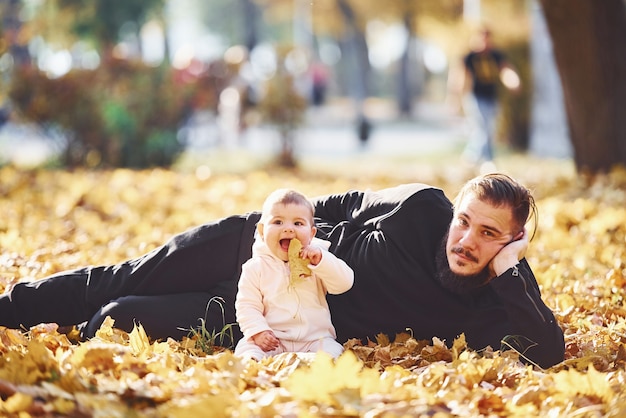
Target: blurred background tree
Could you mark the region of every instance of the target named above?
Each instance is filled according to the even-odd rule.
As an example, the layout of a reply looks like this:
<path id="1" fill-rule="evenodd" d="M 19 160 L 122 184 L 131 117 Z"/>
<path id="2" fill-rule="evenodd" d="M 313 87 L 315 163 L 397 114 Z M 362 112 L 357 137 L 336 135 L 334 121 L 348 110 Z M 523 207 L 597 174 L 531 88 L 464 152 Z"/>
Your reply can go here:
<path id="1" fill-rule="evenodd" d="M 266 121 L 277 127 L 281 140 L 281 149 L 277 162 L 282 166 L 293 167 L 297 164 L 294 154 L 294 133 L 304 121 L 304 113 L 308 104 L 306 99 L 296 89 L 294 78 L 286 68 L 286 62 L 289 55 L 293 50 L 287 46 L 278 50 L 277 61 L 277 70 L 273 76 L 266 84 L 266 89 L 259 104 L 261 115 Z"/>
<path id="2" fill-rule="evenodd" d="M 510 146 L 523 152 L 528 146 L 532 78 L 529 54 L 529 1 L 516 0 L 444 0 L 436 2 L 355 0 L 201 0 L 99 1 L 85 3 L 74 0 L 1 0 L 3 42 L 0 70 L 5 78 L 10 66 L 17 75 L 7 84 L 14 93 L 13 106 L 25 117 L 47 126 L 61 127 L 69 136 L 65 164 L 125 165 L 134 166 L 170 164 L 185 146 L 176 135 L 198 109 L 219 113 L 220 93 L 231 86 L 241 94 L 241 129 L 259 121 L 274 124 L 262 107 L 275 102 L 262 97 L 278 71 L 277 45 L 291 45 L 292 54 L 286 58 L 286 67 L 295 92 L 311 101 L 311 69 L 319 63 L 327 68 L 329 74 L 325 97 L 351 100 L 356 134 L 367 138 L 372 117 L 371 98 L 395 103 L 398 118 L 419 118 L 419 103 L 444 103 L 447 71 L 467 49 L 467 40 L 474 27 L 487 20 L 499 44 L 522 75 L 523 94 L 505 97 L 499 135 Z M 558 11 L 566 5 L 539 0 L 546 12 L 566 98 L 568 118 L 578 167 L 599 171 L 626 160 L 623 137 L 625 129 L 619 115 L 624 103 L 624 0 L 609 0 L 596 4 L 591 0 L 578 0 L 566 13 Z M 236 66 L 225 61 L 224 52 L 234 45 L 242 45 L 248 53 Z M 266 119 L 247 118 L 249 110 Z M 146 45 L 147 33 L 153 34 L 150 49 Z M 578 39 L 574 47 L 566 45 L 568 39 Z M 9 49 L 13 66 L 6 64 Z M 602 107 L 601 118 L 592 118 Z M 57 66 L 45 65 L 54 60 Z"/>
<path id="3" fill-rule="evenodd" d="M 227 71 L 214 73 L 200 65 L 191 72 L 180 71 L 170 65 L 166 37 L 163 37 L 163 59 L 153 63 L 142 59 L 141 32 L 149 24 L 157 25 L 164 32 L 163 1 L 99 1 L 86 3 L 73 0 L 52 0 L 32 10 L 31 19 L 25 22 L 23 32 L 29 35 L 32 44 L 41 46 L 44 42 L 64 52 L 72 65 L 68 72 L 54 68 L 43 69 L 27 60 L 14 68 L 9 93 L 12 104 L 20 116 L 45 128 L 52 127 L 64 130 L 60 164 L 67 166 L 114 166 L 135 168 L 171 165 L 185 148 L 184 142 L 179 139 L 179 131 L 197 105 L 216 109 L 219 90 L 225 86 L 229 75 Z M 31 60 L 36 62 L 43 57 L 39 55 Z M 64 71 L 60 75 L 54 71 Z"/>
<path id="4" fill-rule="evenodd" d="M 414 104 L 429 91 L 426 85 L 429 77 L 443 79 L 445 70 L 446 36 L 451 27 L 462 27 L 463 0 L 419 3 L 406 0 L 393 0 L 382 5 L 373 0 L 320 0 L 314 3 L 301 0 L 239 0 L 235 2 L 223 0 L 165 2 L 161 0 L 120 2 L 97 1 L 87 4 L 74 0 L 52 0 L 43 4 L 24 1 L 24 7 L 32 12 L 25 22 L 31 45 L 44 42 L 73 52 L 73 60 L 96 56 L 98 62 L 85 69 L 73 63 L 71 71 L 58 77 L 50 77 L 49 71 L 26 71 L 15 77 L 13 101 L 23 116 L 42 124 L 62 127 L 68 135 L 64 164 L 141 166 L 155 164 L 171 164 L 184 147 L 176 137 L 177 131 L 204 98 L 204 108 L 218 110 L 220 91 L 233 83 L 246 84 L 237 86 L 248 105 L 259 101 L 259 114 L 266 117 L 264 121 L 280 127 L 281 138 L 286 138 L 285 124 L 276 124 L 276 100 L 258 100 L 261 91 L 275 92 L 277 64 L 275 45 L 291 43 L 303 63 L 287 65 L 294 93 L 310 98 L 309 67 L 316 62 L 331 68 L 337 76 L 333 94 L 351 98 L 354 104 L 356 134 L 366 141 L 371 127 L 366 102 L 372 96 L 395 101 L 400 116 L 414 117 Z M 205 28 L 210 28 L 204 47 L 224 50 L 233 45 L 242 45 L 262 63 L 251 69 L 250 62 L 239 63 L 236 67 L 208 65 L 220 60 L 214 50 L 182 58 L 184 48 L 171 49 L 174 39 L 167 15 L 184 14 L 191 28 L 200 21 Z M 162 59 L 149 62 L 142 60 L 142 32 L 150 25 L 158 27 L 162 33 Z M 65 92 L 64 107 L 55 106 L 56 97 L 39 88 L 45 82 L 25 77 L 48 77 L 58 93 Z M 423 50 L 430 45 L 431 54 L 440 51 L 438 69 L 424 62 Z M 81 109 L 83 115 L 79 118 L 61 114 L 62 109 Z M 121 60 L 136 61 L 117 74 Z M 88 89 L 78 81 L 91 79 Z M 171 80 L 184 81 L 184 89 Z M 509 111 L 512 117 L 523 113 Z M 206 71 L 209 66 L 220 71 Z M 428 36 L 430 44 L 421 41 Z M 47 102 L 48 111 L 41 110 Z"/>
<path id="5" fill-rule="evenodd" d="M 499 128 L 502 137 L 516 150 L 523 151 L 528 150 L 531 88 L 529 53 L 529 36 L 530 24 L 526 2 L 485 0 L 479 1 L 481 18 L 467 18 L 467 0 L 447 0 L 435 2 L 418 2 L 410 0 L 392 0 L 385 2 L 370 0 L 319 0 L 314 3 L 294 0 L 259 0 L 269 20 L 291 22 L 298 16 L 305 16 L 294 29 L 294 37 L 316 57 L 320 57 L 333 65 L 338 78 L 337 94 L 350 97 L 354 103 L 357 132 L 360 124 L 373 117 L 367 114 L 365 103 L 368 98 L 377 97 L 394 101 L 399 117 L 413 119 L 417 116 L 415 106 L 419 101 L 434 102 L 443 101 L 448 67 L 461 59 L 469 46 L 468 40 L 472 31 L 485 19 L 498 35 L 499 46 L 505 51 L 520 73 L 525 89 L 519 94 L 513 95 L 503 92 L 503 110 Z M 326 55 L 331 45 L 336 46 L 341 59 L 334 64 Z"/>
<path id="6" fill-rule="evenodd" d="M 555 59 L 560 73 L 571 141 L 574 148 L 575 163 L 580 172 L 591 174 L 608 171 L 616 165 L 626 166 L 626 45 L 626 2 L 622 0 L 607 0 L 600 2 L 589 0 L 579 0 L 572 2 L 561 0 L 541 0 L 549 31 L 554 44 Z"/>

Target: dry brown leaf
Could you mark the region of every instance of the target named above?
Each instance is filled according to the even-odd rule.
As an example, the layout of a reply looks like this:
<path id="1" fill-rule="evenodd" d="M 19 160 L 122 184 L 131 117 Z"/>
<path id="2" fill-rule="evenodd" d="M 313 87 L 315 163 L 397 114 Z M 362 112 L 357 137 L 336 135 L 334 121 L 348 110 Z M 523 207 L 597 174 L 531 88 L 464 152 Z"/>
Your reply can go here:
<path id="1" fill-rule="evenodd" d="M 312 272 L 308 266 L 308 260 L 302 258 L 300 255 L 302 248 L 302 244 L 296 237 L 290 240 L 288 251 L 288 262 L 290 270 L 290 284 L 295 284 L 307 277 L 311 276 Z"/>

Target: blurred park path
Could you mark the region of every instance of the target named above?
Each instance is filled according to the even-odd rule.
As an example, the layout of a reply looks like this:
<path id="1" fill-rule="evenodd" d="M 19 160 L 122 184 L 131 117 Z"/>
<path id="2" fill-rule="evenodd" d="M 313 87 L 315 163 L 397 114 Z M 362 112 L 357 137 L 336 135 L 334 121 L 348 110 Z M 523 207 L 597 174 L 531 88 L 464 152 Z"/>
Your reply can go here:
<path id="1" fill-rule="evenodd" d="M 381 158 L 417 158 L 424 159 L 459 154 L 465 141 L 466 129 L 462 118 L 451 115 L 442 104 L 417 104 L 411 117 L 398 117 L 393 101 L 376 99 L 367 102 L 365 112 L 371 124 L 370 136 L 365 142 L 358 138 L 355 109 L 350 100 L 339 99 L 319 107 L 309 107 L 304 125 L 295 132 L 294 155 L 299 162 L 306 159 L 323 160 L 329 162 L 345 160 L 363 160 Z M 233 159 L 238 159 L 241 165 L 252 159 L 267 160 L 279 154 L 281 145 L 279 133 L 274 127 L 256 123 L 244 130 L 225 129 L 215 114 L 195 114 L 185 129 L 183 137 L 189 144 L 182 158 L 192 164 L 206 164 L 215 165 L 219 160 L 231 164 Z M 62 138 L 60 134 L 47 131 L 36 125 L 9 122 L 0 127 L 0 162 L 29 167 L 41 164 L 54 155 Z"/>
<path id="2" fill-rule="evenodd" d="M 320 107 L 309 107 L 304 125 L 295 132 L 294 153 L 297 160 L 310 158 L 332 160 L 352 159 L 366 157 L 397 158 L 449 156 L 459 154 L 466 140 L 467 133 L 464 119 L 458 116 L 453 116 L 442 104 L 434 103 L 418 104 L 411 117 L 401 117 L 397 115 L 394 102 L 376 99 L 367 103 L 365 111 L 371 125 L 370 137 L 364 141 L 358 137 L 356 115 L 350 100 L 337 100 Z M 262 125 L 254 125 L 234 135 L 222 135 L 210 115 L 190 125 L 188 136 L 190 144 L 189 150 L 197 161 L 216 153 L 223 155 L 237 153 L 251 154 L 258 158 L 270 158 L 279 154 L 281 144 L 279 134 L 274 127 Z"/>
<path id="3" fill-rule="evenodd" d="M 443 103 L 417 103 L 411 117 L 399 117 L 394 101 L 377 99 L 366 102 L 365 112 L 372 124 L 371 137 L 364 143 L 359 139 L 356 126 L 356 112 L 350 100 L 337 100 L 321 107 L 308 108 L 305 124 L 295 133 L 294 152 L 298 167 L 309 173 L 325 173 L 345 180 L 363 175 L 383 176 L 401 181 L 409 181 L 441 175 L 466 180 L 480 173 L 497 170 L 516 176 L 529 177 L 529 167 L 551 167 L 555 171 L 571 174 L 573 170 L 572 160 L 517 152 L 502 143 L 497 143 L 494 164 L 474 164 L 462 155 L 470 133 L 466 118 L 454 113 Z M 277 130 L 272 126 L 254 125 L 232 136 L 221 137 L 214 116 L 207 115 L 188 131 L 190 146 L 177 167 L 184 170 L 196 170 L 196 175 L 208 177 L 217 173 L 240 173 L 252 170 L 263 170 L 279 155 L 281 144 Z M 542 170 L 536 170 L 537 181 L 541 181 Z"/>
<path id="4" fill-rule="evenodd" d="M 55 147 L 55 141 L 59 141 L 60 137 L 52 137 L 51 133 L 47 132 L 40 127 L 34 124 L 23 124 L 12 121 L 9 121 L 0 126 L 0 164 L 10 163 L 20 167 L 34 167 L 43 164 L 56 154 Z"/>

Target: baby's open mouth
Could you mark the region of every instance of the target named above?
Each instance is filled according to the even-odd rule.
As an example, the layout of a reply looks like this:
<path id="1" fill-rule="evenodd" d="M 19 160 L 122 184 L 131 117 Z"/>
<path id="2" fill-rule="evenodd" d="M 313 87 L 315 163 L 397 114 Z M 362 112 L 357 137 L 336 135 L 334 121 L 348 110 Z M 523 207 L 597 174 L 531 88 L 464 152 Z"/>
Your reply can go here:
<path id="1" fill-rule="evenodd" d="M 292 240 L 288 239 L 281 239 L 279 243 L 280 243 L 281 248 L 285 251 L 288 251 L 290 242 Z"/>

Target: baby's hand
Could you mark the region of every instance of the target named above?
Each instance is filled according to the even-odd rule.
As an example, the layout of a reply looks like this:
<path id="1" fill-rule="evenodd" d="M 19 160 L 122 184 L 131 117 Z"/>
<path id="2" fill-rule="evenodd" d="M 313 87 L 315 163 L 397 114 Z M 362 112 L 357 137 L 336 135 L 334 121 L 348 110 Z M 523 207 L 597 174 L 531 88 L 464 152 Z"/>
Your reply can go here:
<path id="1" fill-rule="evenodd" d="M 276 349 L 279 345 L 279 341 L 272 331 L 267 330 L 258 333 L 251 337 L 252 341 L 265 352 L 271 351 Z"/>
<path id="2" fill-rule="evenodd" d="M 309 260 L 310 264 L 315 265 L 319 264 L 322 258 L 322 250 L 316 246 L 308 245 L 303 247 L 300 254 L 301 258 Z"/>

